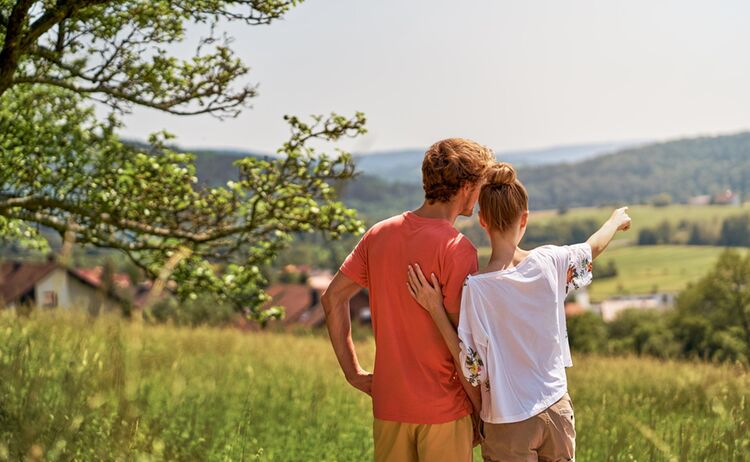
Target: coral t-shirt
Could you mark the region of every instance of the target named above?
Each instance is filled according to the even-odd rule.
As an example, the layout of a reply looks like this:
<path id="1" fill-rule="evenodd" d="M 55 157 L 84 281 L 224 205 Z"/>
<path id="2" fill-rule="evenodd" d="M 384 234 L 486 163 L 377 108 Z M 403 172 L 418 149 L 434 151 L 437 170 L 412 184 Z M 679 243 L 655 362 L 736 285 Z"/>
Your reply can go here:
<path id="1" fill-rule="evenodd" d="M 446 311 L 458 314 L 460 307 L 462 286 L 465 278 L 478 270 L 476 249 L 469 240 L 455 229 L 448 220 L 420 217 L 410 211 L 378 223 L 369 229 L 342 265 L 340 271 L 358 284 L 369 289 L 371 316 L 376 345 L 376 350 L 372 393 L 374 418 L 407 423 L 432 424 L 451 422 L 471 413 L 471 404 L 462 387 L 451 354 L 429 314 L 410 295 L 407 285 L 407 265 L 418 263 L 427 277 L 434 272 L 442 286 Z"/>

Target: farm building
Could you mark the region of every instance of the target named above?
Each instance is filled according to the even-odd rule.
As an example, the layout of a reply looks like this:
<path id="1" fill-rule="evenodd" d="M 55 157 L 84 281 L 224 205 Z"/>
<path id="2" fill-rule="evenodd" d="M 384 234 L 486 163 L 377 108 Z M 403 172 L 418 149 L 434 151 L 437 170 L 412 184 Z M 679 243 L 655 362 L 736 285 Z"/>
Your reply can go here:
<path id="1" fill-rule="evenodd" d="M 322 295 L 332 280 L 332 275 L 328 272 L 318 272 L 310 275 L 305 283 L 289 284 L 273 284 L 265 291 L 272 299 L 263 307 L 280 306 L 284 307 L 285 315 L 281 323 L 286 326 L 299 325 L 310 327 L 321 327 L 325 325 L 325 314 L 320 300 Z M 351 318 L 355 321 L 364 324 L 370 324 L 369 296 L 365 290 L 361 290 L 350 301 Z"/>
<path id="2" fill-rule="evenodd" d="M 654 294 L 623 296 L 614 297 L 603 301 L 599 307 L 602 318 L 605 322 L 609 322 L 613 320 L 623 311 L 627 309 L 640 309 L 665 310 L 673 307 L 675 300 L 674 294 L 668 293 L 654 293 Z"/>
<path id="3" fill-rule="evenodd" d="M 11 308 L 22 306 L 30 306 L 38 308 L 75 307 L 82 308 L 95 312 L 118 309 L 126 301 L 112 291 L 104 290 L 100 279 L 97 275 L 95 269 L 87 270 L 68 268 L 54 261 L 36 262 L 14 261 L 5 261 L 0 266 L 0 305 Z"/>

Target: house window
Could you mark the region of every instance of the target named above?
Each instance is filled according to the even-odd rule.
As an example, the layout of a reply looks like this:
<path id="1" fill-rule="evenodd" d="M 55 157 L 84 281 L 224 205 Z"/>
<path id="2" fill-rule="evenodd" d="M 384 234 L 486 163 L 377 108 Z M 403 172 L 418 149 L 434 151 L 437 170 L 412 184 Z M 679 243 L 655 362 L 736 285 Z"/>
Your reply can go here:
<path id="1" fill-rule="evenodd" d="M 43 307 L 48 308 L 53 308 L 58 306 L 58 294 L 54 291 L 43 291 Z"/>

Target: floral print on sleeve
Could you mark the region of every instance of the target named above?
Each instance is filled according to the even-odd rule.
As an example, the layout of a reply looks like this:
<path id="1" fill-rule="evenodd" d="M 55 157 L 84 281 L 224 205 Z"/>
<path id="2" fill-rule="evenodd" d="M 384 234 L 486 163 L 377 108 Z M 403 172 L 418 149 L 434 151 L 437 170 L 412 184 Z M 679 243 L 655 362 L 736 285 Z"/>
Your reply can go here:
<path id="1" fill-rule="evenodd" d="M 576 290 L 590 284 L 592 280 L 592 275 L 593 265 L 590 251 L 590 247 L 586 246 L 572 246 L 570 255 L 569 264 L 567 271 L 566 284 L 566 293 L 572 290 Z"/>
<path id="2" fill-rule="evenodd" d="M 461 351 L 463 371 L 467 381 L 473 386 L 479 386 L 483 381 L 487 382 L 486 377 L 484 363 L 479 354 L 474 348 L 468 347 L 461 341 Z"/>

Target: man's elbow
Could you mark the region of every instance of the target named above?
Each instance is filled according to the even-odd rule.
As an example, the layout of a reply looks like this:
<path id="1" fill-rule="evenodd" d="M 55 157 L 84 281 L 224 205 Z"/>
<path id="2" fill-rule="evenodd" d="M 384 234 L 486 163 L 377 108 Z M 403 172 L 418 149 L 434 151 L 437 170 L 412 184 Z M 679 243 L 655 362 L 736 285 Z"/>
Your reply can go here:
<path id="1" fill-rule="evenodd" d="M 321 296 L 321 302 L 325 315 L 328 316 L 333 309 L 334 303 L 334 296 L 329 289 L 326 289 Z"/>

